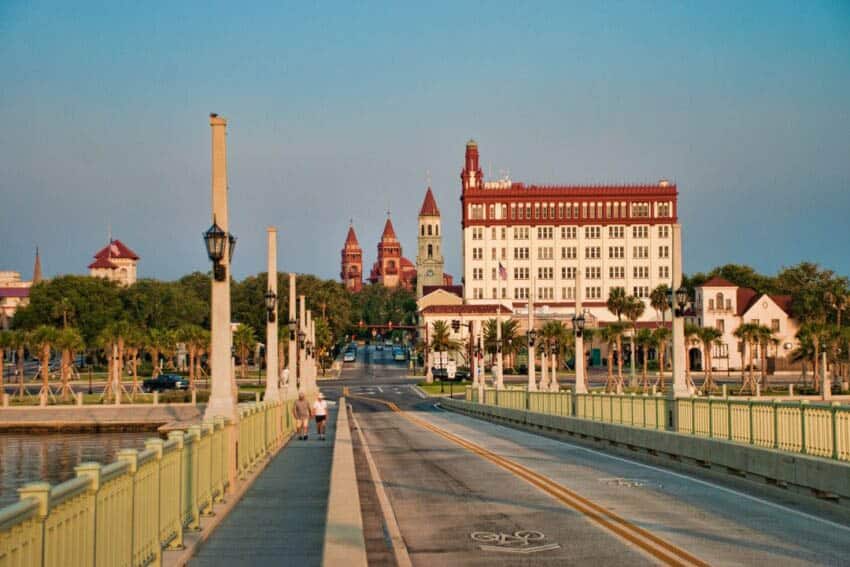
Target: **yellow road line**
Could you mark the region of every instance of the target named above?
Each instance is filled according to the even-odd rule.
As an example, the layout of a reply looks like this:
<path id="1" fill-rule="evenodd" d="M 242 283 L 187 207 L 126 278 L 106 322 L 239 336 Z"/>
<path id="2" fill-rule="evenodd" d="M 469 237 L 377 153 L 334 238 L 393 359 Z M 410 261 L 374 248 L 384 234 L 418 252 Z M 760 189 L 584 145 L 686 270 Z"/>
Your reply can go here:
<path id="1" fill-rule="evenodd" d="M 678 547 L 633 524 L 620 516 L 565 487 L 552 479 L 534 471 L 516 462 L 501 456 L 449 432 L 420 418 L 403 411 L 394 403 L 374 398 L 354 395 L 349 397 L 382 404 L 409 421 L 442 437 L 499 466 L 543 491 L 561 503 L 581 513 L 591 520 L 646 552 L 666 565 L 677 566 L 695 565 L 702 567 L 708 567 L 709 564 Z"/>

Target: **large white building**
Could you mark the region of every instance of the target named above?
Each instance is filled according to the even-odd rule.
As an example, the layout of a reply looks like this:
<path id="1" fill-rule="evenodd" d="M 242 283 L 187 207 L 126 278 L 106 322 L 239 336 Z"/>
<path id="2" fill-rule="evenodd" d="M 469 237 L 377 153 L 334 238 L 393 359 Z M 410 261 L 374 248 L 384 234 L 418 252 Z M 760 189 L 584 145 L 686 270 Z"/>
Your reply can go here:
<path id="1" fill-rule="evenodd" d="M 622 287 L 629 294 L 645 299 L 647 306 L 642 321 L 654 321 L 657 315 L 648 305 L 650 292 L 660 284 L 672 285 L 672 227 L 677 221 L 677 186 L 664 180 L 652 185 L 598 186 L 534 186 L 507 180 L 486 182 L 480 169 L 477 143 L 471 141 L 466 145 L 465 166 L 461 174 L 462 204 L 464 300 L 470 304 L 502 303 L 521 313 L 532 294 L 537 308 L 540 312 L 569 315 L 574 312 L 577 294 L 581 294 L 582 305 L 591 320 L 608 321 L 615 319 L 605 306 L 611 288 Z M 580 271 L 582 283 L 577 290 L 576 276 Z"/>

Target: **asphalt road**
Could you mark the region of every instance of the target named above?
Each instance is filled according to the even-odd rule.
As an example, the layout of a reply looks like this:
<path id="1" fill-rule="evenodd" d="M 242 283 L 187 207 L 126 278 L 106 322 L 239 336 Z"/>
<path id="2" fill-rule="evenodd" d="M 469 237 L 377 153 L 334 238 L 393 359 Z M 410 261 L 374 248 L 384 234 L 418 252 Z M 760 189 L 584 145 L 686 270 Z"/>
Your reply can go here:
<path id="1" fill-rule="evenodd" d="M 750 493 L 745 487 L 726 485 L 646 465 L 604 453 L 440 410 L 432 399 L 424 399 L 411 387 L 415 380 L 405 380 L 406 366 L 390 361 L 390 352 L 360 349 L 357 362 L 346 366 L 341 380 L 321 385 L 334 398 L 347 386 L 356 418 L 380 477 L 372 478 L 359 440 L 354 442 L 370 565 L 395 565 L 377 487 L 385 491 L 412 565 L 558 565 L 581 564 L 616 565 L 672 564 L 753 565 L 847 564 L 850 559 L 850 527 L 809 508 Z"/>

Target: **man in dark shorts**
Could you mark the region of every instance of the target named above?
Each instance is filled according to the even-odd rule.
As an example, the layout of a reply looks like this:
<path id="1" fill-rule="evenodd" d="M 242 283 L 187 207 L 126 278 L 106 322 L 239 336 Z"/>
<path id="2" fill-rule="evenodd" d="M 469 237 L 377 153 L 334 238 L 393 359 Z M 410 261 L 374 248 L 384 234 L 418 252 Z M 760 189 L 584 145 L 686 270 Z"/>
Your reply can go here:
<path id="1" fill-rule="evenodd" d="M 293 416 L 295 420 L 299 440 L 306 440 L 308 437 L 308 428 L 311 411 L 308 400 L 307 401 L 303 392 L 299 392 L 298 398 L 293 406 Z"/>
<path id="2" fill-rule="evenodd" d="M 327 403 L 324 398 L 323 394 L 320 391 L 313 405 L 312 412 L 315 417 L 318 434 L 321 440 L 325 440 L 325 431 L 327 416 Z"/>

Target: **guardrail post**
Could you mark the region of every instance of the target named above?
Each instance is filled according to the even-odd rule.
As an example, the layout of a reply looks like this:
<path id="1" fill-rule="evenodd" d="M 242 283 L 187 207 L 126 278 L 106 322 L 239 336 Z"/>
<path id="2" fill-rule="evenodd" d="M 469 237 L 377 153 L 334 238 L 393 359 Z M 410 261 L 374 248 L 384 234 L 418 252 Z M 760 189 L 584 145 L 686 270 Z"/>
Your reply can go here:
<path id="1" fill-rule="evenodd" d="M 840 406 L 840 402 L 832 402 L 831 407 L 832 444 L 832 458 L 837 460 L 839 459 L 838 440 L 837 417 L 837 412 Z"/>
<path id="2" fill-rule="evenodd" d="M 214 419 L 215 435 L 218 440 L 213 450 L 218 454 L 212 461 L 218 465 L 218 470 L 215 474 L 215 479 L 217 483 L 216 489 L 218 490 L 217 502 L 222 502 L 224 498 L 225 485 L 227 474 L 227 439 L 225 418 L 217 415 Z"/>
<path id="3" fill-rule="evenodd" d="M 84 401 L 83 394 L 82 392 L 77 392 L 75 396 L 75 402 L 77 406 L 82 406 Z"/>
<path id="4" fill-rule="evenodd" d="M 806 455 L 807 451 L 807 443 L 806 412 L 805 410 L 809 403 L 808 400 L 801 400 L 800 403 L 801 436 L 801 453 Z"/>
<path id="5" fill-rule="evenodd" d="M 733 440 L 733 404 L 730 400 L 726 399 L 724 402 L 727 408 L 727 437 L 730 441 Z"/>
<path id="6" fill-rule="evenodd" d="M 44 532 L 44 527 L 45 521 L 49 513 L 50 484 L 46 482 L 34 482 L 26 484 L 18 490 L 20 500 L 31 498 L 37 501 L 38 505 L 38 517 L 40 537 L 39 548 L 39 564 L 44 565 L 46 557 L 45 556 L 46 535 Z"/>
<path id="7" fill-rule="evenodd" d="M 117 455 L 117 460 L 129 463 L 129 472 L 131 479 L 131 489 L 130 538 L 130 555 L 128 564 L 132 565 L 135 564 L 136 532 L 135 520 L 136 518 L 135 501 L 136 491 L 136 481 L 135 477 L 138 469 L 138 452 L 134 449 L 121 449 Z"/>
<path id="8" fill-rule="evenodd" d="M 709 438 L 713 438 L 713 411 L 712 398 L 710 392 L 707 399 L 708 409 L 708 423 L 709 427 L 708 428 Z"/>
<path id="9" fill-rule="evenodd" d="M 162 564 L 162 556 L 161 533 L 162 527 L 161 520 L 161 516 L 163 504 L 162 499 L 162 463 L 164 440 L 157 438 L 145 439 L 145 449 L 154 451 L 155 455 L 157 470 L 157 495 L 155 508 L 156 510 L 154 515 L 156 523 L 156 540 L 154 564 L 158 566 Z"/>
<path id="10" fill-rule="evenodd" d="M 754 444 L 754 429 L 753 402 L 750 398 L 748 401 L 749 423 L 749 444 L 752 445 Z"/>
<path id="11" fill-rule="evenodd" d="M 188 477 L 192 484 L 191 501 L 190 503 L 192 516 L 188 527 L 193 530 L 200 530 L 200 509 L 199 494 L 200 490 L 199 483 L 199 452 L 201 436 L 201 429 L 200 425 L 191 425 L 188 429 L 187 433 L 191 440 L 190 449 L 190 453 L 191 471 Z"/>
<path id="12" fill-rule="evenodd" d="M 178 497 L 173 504 L 177 509 L 177 517 L 179 518 L 176 537 L 169 543 L 169 549 L 175 550 L 184 548 L 183 539 L 183 532 L 184 522 L 182 505 L 185 493 L 188 487 L 184 484 L 185 471 L 184 470 L 184 433 L 181 431 L 171 431 L 168 435 L 168 441 L 174 440 L 177 442 L 178 462 Z"/>
<path id="13" fill-rule="evenodd" d="M 779 401 L 776 397 L 773 400 L 774 403 L 773 408 L 773 416 L 774 442 L 773 447 L 778 450 L 779 446 Z"/>
<path id="14" fill-rule="evenodd" d="M 88 555 L 90 565 L 96 564 L 97 541 L 97 495 L 100 489 L 101 469 L 101 464 L 93 462 L 84 462 L 74 468 L 77 477 L 85 477 L 89 479 L 89 488 L 88 493 L 90 515 L 88 532 L 92 541 L 86 542 L 80 542 L 81 545 L 86 545 L 89 550 Z"/>
<path id="15" fill-rule="evenodd" d="M 691 397 L 689 400 L 691 407 L 691 434 L 696 436 L 696 414 L 695 397 Z"/>

